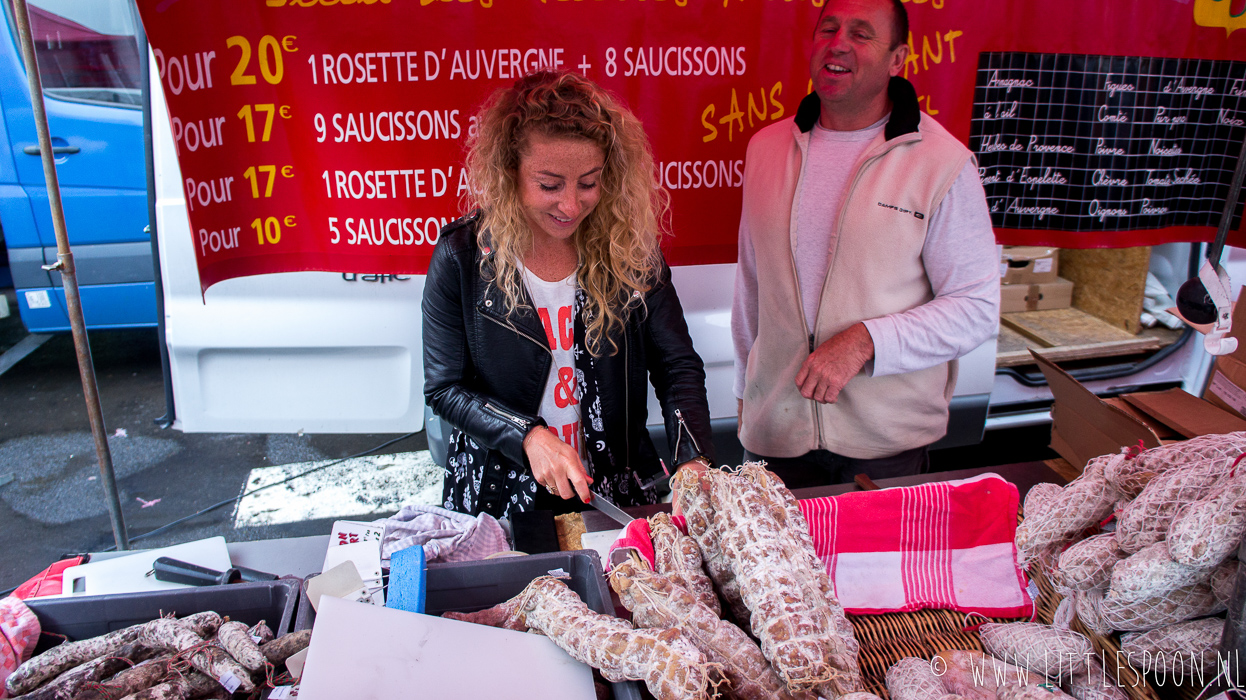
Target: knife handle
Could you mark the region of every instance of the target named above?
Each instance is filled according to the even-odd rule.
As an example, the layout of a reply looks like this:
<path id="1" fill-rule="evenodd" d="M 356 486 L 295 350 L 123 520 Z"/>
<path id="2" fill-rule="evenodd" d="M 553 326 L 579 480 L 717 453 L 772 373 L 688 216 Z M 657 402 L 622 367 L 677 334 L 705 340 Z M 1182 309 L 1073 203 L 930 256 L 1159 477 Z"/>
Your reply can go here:
<path id="1" fill-rule="evenodd" d="M 160 581 L 198 586 L 222 585 L 228 583 L 240 574 L 238 570 L 231 568 L 222 572 L 168 557 L 161 557 L 155 560 L 153 567 L 155 578 Z"/>
<path id="2" fill-rule="evenodd" d="M 277 575 L 252 569 L 245 567 L 233 567 L 234 571 L 238 572 L 239 576 L 238 580 L 242 582 L 259 582 L 279 579 Z"/>

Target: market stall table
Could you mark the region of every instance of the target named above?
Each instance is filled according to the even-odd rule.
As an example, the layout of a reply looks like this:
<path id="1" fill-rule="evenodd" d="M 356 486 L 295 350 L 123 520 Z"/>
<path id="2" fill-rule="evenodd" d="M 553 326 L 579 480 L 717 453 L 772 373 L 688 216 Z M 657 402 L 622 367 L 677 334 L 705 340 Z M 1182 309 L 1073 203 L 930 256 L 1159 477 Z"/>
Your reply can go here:
<path id="1" fill-rule="evenodd" d="M 898 658 L 892 640 L 903 637 L 911 648 L 903 653 L 927 656 L 942 648 L 979 649 L 976 636 L 963 631 L 964 615 L 950 610 L 930 609 L 907 613 L 891 613 L 852 617 L 852 622 L 863 642 L 860 657 L 867 684 L 874 692 L 883 692 L 882 675 Z M 282 575 L 302 578 L 322 568 L 324 552 L 331 542 L 329 535 L 228 544 L 229 554 L 234 564 Z M 887 488 L 966 479 L 984 474 L 993 473 L 1014 484 L 1022 497 L 1038 482 L 1064 483 L 1069 472 L 1060 465 L 1030 462 L 987 468 L 977 468 L 866 482 L 867 487 Z M 800 499 L 813 499 L 859 491 L 857 484 L 841 484 L 798 490 L 793 494 Z M 501 560 L 491 563 L 494 568 L 507 568 L 506 578 L 531 577 L 533 573 L 522 571 L 526 564 L 537 565 L 539 557 L 524 557 L 516 560 Z M 587 511 L 582 516 L 584 526 L 592 533 L 616 529 L 618 525 L 597 511 Z M 627 509 L 632 516 L 645 517 L 671 508 L 667 503 L 654 506 Z M 911 639 L 911 625 L 917 622 L 928 633 Z M 624 685 L 620 691 L 629 698 L 635 690 L 632 685 Z M 600 567 L 594 556 L 592 568 Z M 114 555 L 102 554 L 97 558 L 104 559 Z M 466 566 L 450 564 L 449 569 Z M 601 592 L 609 594 L 603 584 Z M 448 565 L 433 565 L 440 569 Z M 509 572 L 513 567 L 521 570 Z"/>

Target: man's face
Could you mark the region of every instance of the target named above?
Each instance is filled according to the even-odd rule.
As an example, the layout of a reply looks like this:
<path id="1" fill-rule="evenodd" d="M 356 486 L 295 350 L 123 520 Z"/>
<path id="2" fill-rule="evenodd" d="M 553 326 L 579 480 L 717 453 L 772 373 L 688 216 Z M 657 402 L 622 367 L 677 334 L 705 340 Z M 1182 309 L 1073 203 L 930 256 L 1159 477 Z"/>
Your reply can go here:
<path id="1" fill-rule="evenodd" d="M 890 49 L 893 38 L 893 13 L 891 0 L 827 0 L 814 32 L 810 70 L 814 89 L 825 107 L 833 111 L 851 114 L 868 111 L 875 103 L 885 108 L 887 87 L 890 79 L 901 71 L 908 53 L 907 37 L 899 38 L 901 42 L 894 50 Z M 871 123 L 882 117 L 881 112 Z"/>

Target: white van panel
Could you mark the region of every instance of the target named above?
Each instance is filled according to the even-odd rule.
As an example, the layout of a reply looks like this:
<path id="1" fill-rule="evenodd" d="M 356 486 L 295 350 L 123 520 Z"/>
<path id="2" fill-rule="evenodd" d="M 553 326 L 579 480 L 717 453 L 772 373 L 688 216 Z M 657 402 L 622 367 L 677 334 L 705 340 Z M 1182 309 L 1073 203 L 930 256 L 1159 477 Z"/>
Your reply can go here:
<path id="1" fill-rule="evenodd" d="M 707 378 L 706 382 L 711 418 L 736 418 L 736 402 L 733 390 L 734 378 L 734 352 L 731 333 L 731 307 L 736 264 L 722 264 L 672 267 L 672 281 L 678 294 L 695 348 L 705 364 Z M 648 393 L 648 425 L 659 425 L 663 422 L 659 404 L 651 384 Z"/>

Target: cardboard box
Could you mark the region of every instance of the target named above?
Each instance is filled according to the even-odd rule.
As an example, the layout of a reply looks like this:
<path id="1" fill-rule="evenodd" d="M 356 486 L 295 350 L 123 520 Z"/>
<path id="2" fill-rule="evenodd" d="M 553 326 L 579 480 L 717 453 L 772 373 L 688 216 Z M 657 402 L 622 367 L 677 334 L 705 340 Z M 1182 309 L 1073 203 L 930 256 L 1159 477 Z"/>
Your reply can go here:
<path id="1" fill-rule="evenodd" d="M 1001 297 L 1000 312 L 1005 313 L 1066 308 L 1071 307 L 1074 284 L 1062 278 L 1058 278 L 1052 282 L 1029 284 L 1002 284 L 1000 289 Z"/>
<path id="2" fill-rule="evenodd" d="M 1052 449 L 1080 470 L 1089 460 L 1102 455 L 1119 453 L 1122 448 L 1137 446 L 1147 449 L 1201 435 L 1246 430 L 1245 419 L 1177 388 L 1156 392 L 1143 392 L 1102 400 L 1067 373 L 1039 354 L 1034 353 L 1037 363 L 1047 379 L 1054 398 L 1052 413 Z"/>
<path id="3" fill-rule="evenodd" d="M 1239 416 L 1246 417 L 1246 368 L 1246 364 L 1229 355 L 1218 357 L 1212 370 L 1210 382 L 1202 397 L 1212 404 Z"/>
<path id="4" fill-rule="evenodd" d="M 1236 415 L 1246 417 L 1246 305 L 1238 303 L 1233 308 L 1231 336 L 1237 338 L 1239 342 L 1238 348 L 1230 354 L 1217 357 L 1212 369 L 1209 384 L 1203 394 L 1203 398 L 1211 403 Z"/>
<path id="5" fill-rule="evenodd" d="M 1022 246 L 1004 246 L 1001 256 L 1000 271 L 1002 284 L 1036 284 L 1056 281 L 1058 274 L 1058 248 Z"/>

